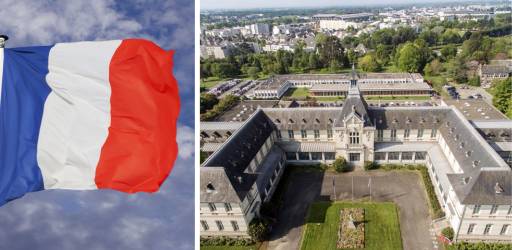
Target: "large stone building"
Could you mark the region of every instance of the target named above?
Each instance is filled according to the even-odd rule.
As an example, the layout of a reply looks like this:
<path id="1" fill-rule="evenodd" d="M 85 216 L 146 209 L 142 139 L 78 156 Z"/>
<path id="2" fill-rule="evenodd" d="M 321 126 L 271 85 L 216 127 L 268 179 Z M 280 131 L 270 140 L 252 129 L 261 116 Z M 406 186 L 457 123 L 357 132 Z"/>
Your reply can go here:
<path id="1" fill-rule="evenodd" d="M 262 204 L 270 199 L 288 162 L 309 164 L 322 162 L 328 163 L 341 156 L 357 168 L 361 168 L 365 161 L 373 161 L 379 163 L 420 163 L 427 167 L 439 201 L 446 214 L 445 220 L 455 229 L 455 240 L 512 242 L 512 170 L 482 135 L 492 131 L 502 144 L 512 144 L 510 129 L 504 129 L 504 123 L 477 124 L 478 130 L 453 106 L 423 107 L 373 107 L 367 105 L 359 90 L 357 79 L 354 72 L 343 107 L 329 108 L 268 108 L 258 109 L 244 122 L 201 123 L 202 151 L 211 154 L 200 167 L 201 236 L 247 236 L 247 227 L 251 220 L 258 215 Z"/>
<path id="2" fill-rule="evenodd" d="M 349 74 L 293 74 L 289 75 L 279 75 L 272 77 L 258 87 L 254 92 L 255 98 L 262 99 L 276 99 L 282 97 L 289 88 L 308 88 L 311 95 L 323 97 L 328 96 L 346 96 L 348 93 L 350 80 L 352 76 Z M 432 87 L 426 83 L 421 75 L 416 73 L 366 73 L 362 74 L 356 74 L 353 76 L 358 82 L 359 89 L 363 95 L 389 96 L 394 95 L 415 95 L 420 96 L 431 95 L 432 91 Z"/>
<path id="3" fill-rule="evenodd" d="M 361 21 L 368 21 L 373 17 L 373 13 L 357 13 L 353 14 L 346 14 L 342 15 L 332 14 L 318 14 L 313 16 L 312 19 L 317 23 L 317 27 L 322 30 L 335 30 L 346 29 L 351 26 L 354 28 L 358 28 L 362 27 Z"/>

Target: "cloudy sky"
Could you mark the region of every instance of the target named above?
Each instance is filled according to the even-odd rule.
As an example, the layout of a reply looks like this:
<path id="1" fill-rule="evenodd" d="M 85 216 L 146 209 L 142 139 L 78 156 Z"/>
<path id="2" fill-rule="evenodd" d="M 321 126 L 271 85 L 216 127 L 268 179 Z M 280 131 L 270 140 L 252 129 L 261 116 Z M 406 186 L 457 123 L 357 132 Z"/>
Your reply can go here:
<path id="1" fill-rule="evenodd" d="M 138 37 L 151 39 L 165 49 L 176 49 L 174 73 L 179 82 L 182 105 L 182 111 L 179 122 L 179 144 L 180 154 L 173 171 L 158 193 L 129 195 L 109 190 L 95 191 L 75 191 L 55 190 L 32 193 L 0 207 L 0 249 L 86 249 L 91 250 L 114 249 L 193 249 L 194 225 L 194 132 L 194 97 L 194 5 L 192 0 L 130 0 L 124 1 L 102 0 L 47 0 L 43 1 L 23 0 L 2 0 L 0 11 L 0 33 L 11 36 L 6 47 L 13 47 L 37 45 L 48 45 L 58 42 L 116 39 Z"/>
<path id="2" fill-rule="evenodd" d="M 361 6 L 367 6 L 373 4 L 383 5 L 384 4 L 395 4 L 431 2 L 462 2 L 465 0 L 389 0 L 385 1 L 379 0 L 342 0 L 344 1 L 336 0 L 317 0 L 313 1 L 309 0 L 255 0 L 251 1 L 229 0 L 200 0 L 200 7 L 202 10 L 211 9 L 236 9 L 259 8 L 278 8 L 285 7 L 289 8 L 312 7 L 342 6 L 348 6 L 352 5 Z"/>

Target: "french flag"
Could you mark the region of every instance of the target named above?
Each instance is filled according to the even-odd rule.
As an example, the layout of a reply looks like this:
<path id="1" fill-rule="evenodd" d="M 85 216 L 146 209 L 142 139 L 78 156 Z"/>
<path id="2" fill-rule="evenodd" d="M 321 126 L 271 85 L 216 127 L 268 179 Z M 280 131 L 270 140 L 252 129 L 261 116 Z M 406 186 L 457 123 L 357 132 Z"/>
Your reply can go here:
<path id="1" fill-rule="evenodd" d="M 176 125 L 180 107 L 177 83 L 172 74 L 173 60 L 173 51 L 165 51 L 150 41 L 139 39 L 91 42 L 59 43 L 52 46 L 46 46 L 0 49 L 0 206 L 29 192 L 47 189 L 73 189 L 77 190 L 100 189 L 112 189 L 128 193 L 157 191 L 170 172 L 177 156 Z"/>

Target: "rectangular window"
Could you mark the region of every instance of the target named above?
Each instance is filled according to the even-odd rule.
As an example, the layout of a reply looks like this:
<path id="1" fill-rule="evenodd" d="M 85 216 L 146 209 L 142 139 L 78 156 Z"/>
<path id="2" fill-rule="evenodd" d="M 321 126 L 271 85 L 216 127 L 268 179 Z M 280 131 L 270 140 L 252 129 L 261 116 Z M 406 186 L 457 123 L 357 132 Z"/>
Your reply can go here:
<path id="1" fill-rule="evenodd" d="M 278 139 L 281 139 L 282 138 L 281 131 L 280 130 L 276 130 L 276 135 Z"/>
<path id="2" fill-rule="evenodd" d="M 410 129 L 405 129 L 404 132 L 404 139 L 408 139 L 410 134 Z"/>
<path id="3" fill-rule="evenodd" d="M 286 152 L 286 159 L 289 160 L 297 160 L 297 157 L 295 152 Z"/>
<path id="4" fill-rule="evenodd" d="M 512 205 L 511 205 L 508 210 L 507 214 L 510 215 L 512 214 Z"/>
<path id="5" fill-rule="evenodd" d="M 301 130 L 301 138 L 304 138 L 302 139 L 307 138 L 307 131 L 305 130 Z"/>
<path id="6" fill-rule="evenodd" d="M 477 224 L 470 224 L 468 228 L 467 233 L 468 235 L 473 233 L 474 229 L 476 225 Z"/>
<path id="7" fill-rule="evenodd" d="M 397 152 L 389 152 L 388 155 L 388 159 L 391 160 L 399 160 L 399 154 L 401 153 Z"/>
<path id="8" fill-rule="evenodd" d="M 413 156 L 413 152 L 402 152 L 402 160 L 412 160 Z"/>
<path id="9" fill-rule="evenodd" d="M 216 211 L 216 208 L 215 203 L 208 203 L 208 204 L 210 211 Z"/>
<path id="10" fill-rule="evenodd" d="M 377 141 L 383 141 L 383 130 L 377 130 Z"/>
<path id="11" fill-rule="evenodd" d="M 309 153 L 307 152 L 301 152 L 297 153 L 299 154 L 299 160 L 309 160 Z"/>
<path id="12" fill-rule="evenodd" d="M 486 235 L 488 235 L 492 227 L 492 224 L 487 224 L 485 227 L 483 234 Z"/>
<path id="13" fill-rule="evenodd" d="M 322 153 L 320 152 L 311 152 L 311 156 L 312 160 L 322 160 Z"/>
<path id="14" fill-rule="evenodd" d="M 500 230 L 500 235 L 505 235 L 507 232 L 510 225 L 509 224 L 505 224 L 504 226 L 503 224 L 501 231 Z"/>
<path id="15" fill-rule="evenodd" d="M 314 130 L 314 138 L 316 139 L 320 138 L 320 134 L 319 130 Z"/>
<path id="16" fill-rule="evenodd" d="M 425 160 L 426 156 L 426 153 L 424 152 L 415 152 L 415 160 Z"/>
<path id="17" fill-rule="evenodd" d="M 204 220 L 201 220 L 201 224 L 204 231 L 210 230 L 209 229 L 208 223 Z"/>
<path id="18" fill-rule="evenodd" d="M 396 129 L 392 129 L 391 132 L 391 141 L 396 141 Z"/>
<path id="19" fill-rule="evenodd" d="M 324 154 L 325 160 L 334 160 L 335 158 L 335 153 L 333 152 L 325 152 Z"/>
<path id="20" fill-rule="evenodd" d="M 423 134 L 424 130 L 422 129 L 418 129 L 417 138 L 422 138 L 423 136 Z"/>
<path id="21" fill-rule="evenodd" d="M 327 138 L 333 138 L 333 131 L 330 129 L 328 129 L 327 132 Z"/>
<path id="22" fill-rule="evenodd" d="M 495 214 L 497 212 L 498 208 L 498 206 L 496 205 L 492 205 L 491 209 L 490 214 Z"/>
<path id="23" fill-rule="evenodd" d="M 357 132 L 350 132 L 349 135 L 350 144 L 359 144 L 359 133 Z"/>
<path id="24" fill-rule="evenodd" d="M 437 133 L 437 129 L 435 128 L 434 127 L 431 131 L 431 138 L 435 138 Z"/>
<path id="25" fill-rule="evenodd" d="M 230 211 L 232 211 L 232 207 L 230 203 L 224 203 L 225 209 L 225 210 L 229 212 Z"/>
<path id="26" fill-rule="evenodd" d="M 288 137 L 291 139 L 295 138 L 294 137 L 294 131 L 292 130 L 288 130 Z"/>
<path id="27" fill-rule="evenodd" d="M 237 221 L 231 221 L 231 224 L 234 231 L 239 231 L 239 227 Z"/>
<path id="28" fill-rule="evenodd" d="M 359 161 L 360 159 L 360 154 L 358 153 L 349 153 L 349 160 L 352 161 Z"/>
<path id="29" fill-rule="evenodd" d="M 215 220 L 218 229 L 219 231 L 223 231 L 224 229 L 224 227 L 222 221 L 217 220 L 216 222 Z"/>
<path id="30" fill-rule="evenodd" d="M 481 206 L 479 205 L 475 205 L 473 208 L 473 214 L 478 214 L 480 211 Z"/>
<path id="31" fill-rule="evenodd" d="M 384 152 L 376 152 L 375 155 L 374 159 L 377 160 L 386 160 L 386 153 Z"/>

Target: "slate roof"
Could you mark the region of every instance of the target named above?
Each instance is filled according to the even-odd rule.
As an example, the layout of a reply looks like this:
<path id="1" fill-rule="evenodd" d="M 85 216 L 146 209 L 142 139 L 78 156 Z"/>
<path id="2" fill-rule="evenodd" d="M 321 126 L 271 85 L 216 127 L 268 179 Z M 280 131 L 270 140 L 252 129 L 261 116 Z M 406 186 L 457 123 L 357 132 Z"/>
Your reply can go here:
<path id="1" fill-rule="evenodd" d="M 200 191 L 201 202 L 219 202 L 240 203 L 241 199 L 233 187 L 231 183 L 230 179 L 227 175 L 225 169 L 222 167 L 202 167 L 200 171 L 200 178 L 201 182 Z M 214 190 L 208 190 L 208 185 L 212 184 Z"/>
<path id="2" fill-rule="evenodd" d="M 462 204 L 504 205 L 510 205 L 512 200 L 512 171 L 481 171 L 465 185 L 462 180 L 463 175 L 459 174 L 448 174 L 448 177 L 454 188 L 454 189 Z M 500 187 L 503 188 L 503 193 L 496 193 L 495 188 L 496 183 L 499 183 Z M 467 185 L 471 188 L 466 188 Z"/>
<path id="3" fill-rule="evenodd" d="M 205 161 L 201 167 L 201 171 L 213 167 L 223 167 L 224 170 L 232 186 L 236 192 L 240 200 L 243 200 L 247 193 L 258 177 L 258 173 L 250 173 L 245 170 L 270 135 L 274 131 L 275 127 L 265 114 L 261 110 L 257 110 L 224 144 L 219 150 L 215 152 Z M 214 187 L 219 184 L 213 182 L 220 179 L 201 179 L 201 185 L 203 186 L 211 181 Z"/>
<path id="4" fill-rule="evenodd" d="M 413 107 L 415 108 L 407 107 L 369 107 L 368 110 L 369 115 L 373 123 L 376 127 L 376 129 L 404 129 L 408 128 L 410 129 L 427 128 L 431 129 L 440 127 L 439 126 L 445 118 L 450 109 L 446 107 Z"/>
<path id="5" fill-rule="evenodd" d="M 332 127 L 337 116 L 340 112 L 342 108 L 336 107 L 323 108 L 321 107 L 309 107 L 307 108 L 273 108 L 263 109 L 264 112 L 279 130 L 287 130 L 324 130 L 332 128 Z"/>

